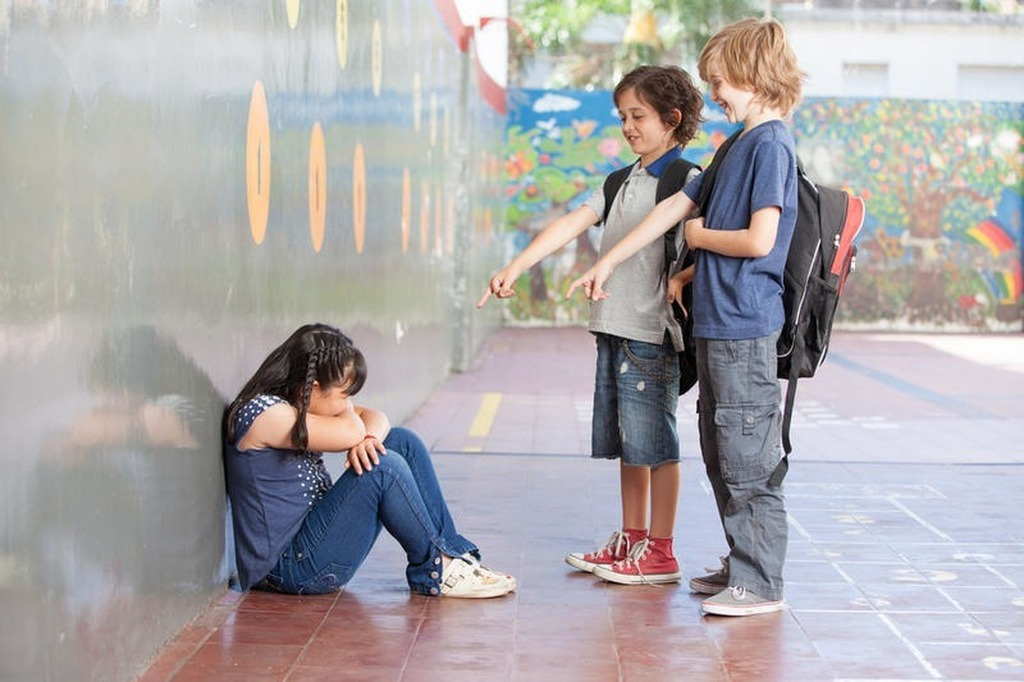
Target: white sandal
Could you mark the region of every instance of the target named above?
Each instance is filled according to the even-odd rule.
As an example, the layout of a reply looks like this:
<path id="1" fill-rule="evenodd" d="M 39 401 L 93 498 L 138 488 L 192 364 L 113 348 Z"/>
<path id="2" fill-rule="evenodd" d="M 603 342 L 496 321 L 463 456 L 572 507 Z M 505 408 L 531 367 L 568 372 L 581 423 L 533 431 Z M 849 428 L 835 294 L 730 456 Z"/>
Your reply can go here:
<path id="1" fill-rule="evenodd" d="M 454 557 L 444 571 L 441 580 L 441 596 L 461 598 L 489 598 L 502 596 L 507 594 L 515 589 L 515 581 L 509 576 L 505 576 L 482 566 L 474 560 L 461 557 Z"/>

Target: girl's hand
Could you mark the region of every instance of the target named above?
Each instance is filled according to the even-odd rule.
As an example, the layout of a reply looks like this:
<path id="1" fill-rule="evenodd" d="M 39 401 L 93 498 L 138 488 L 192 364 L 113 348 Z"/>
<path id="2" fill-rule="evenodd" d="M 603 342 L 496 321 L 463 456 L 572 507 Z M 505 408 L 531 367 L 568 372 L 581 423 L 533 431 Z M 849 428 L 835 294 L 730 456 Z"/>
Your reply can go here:
<path id="1" fill-rule="evenodd" d="M 492 294 L 502 299 L 509 298 L 515 295 L 514 285 L 521 273 L 518 269 L 510 265 L 494 275 L 489 282 L 488 287 L 476 305 L 477 308 L 481 308 Z"/>
<path id="2" fill-rule="evenodd" d="M 564 298 L 569 299 L 577 288 L 582 287 L 586 298 L 592 301 L 598 301 L 607 298 L 610 294 L 602 289 L 612 273 L 613 268 L 600 260 L 571 284 Z"/>
<path id="3" fill-rule="evenodd" d="M 379 455 L 387 454 L 383 444 L 376 436 L 369 434 L 362 441 L 348 451 L 344 467 L 345 469 L 352 468 L 356 475 L 361 475 L 365 471 L 372 471 L 373 467 L 379 464 Z"/>

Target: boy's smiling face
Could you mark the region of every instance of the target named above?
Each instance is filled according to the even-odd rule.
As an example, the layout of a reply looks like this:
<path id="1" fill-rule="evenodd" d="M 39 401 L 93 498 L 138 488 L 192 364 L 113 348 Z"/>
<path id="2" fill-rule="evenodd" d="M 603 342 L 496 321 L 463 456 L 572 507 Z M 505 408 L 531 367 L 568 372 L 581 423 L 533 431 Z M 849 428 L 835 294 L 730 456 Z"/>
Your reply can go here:
<path id="1" fill-rule="evenodd" d="M 727 80 L 722 70 L 716 67 L 708 70 L 708 82 L 711 89 L 711 97 L 723 110 L 730 123 L 746 122 L 752 114 L 760 113 L 762 108 L 755 103 L 756 95 L 754 91 L 748 88 L 735 86 Z"/>
<path id="2" fill-rule="evenodd" d="M 641 101 L 637 96 L 634 87 L 623 91 L 618 98 L 617 105 L 622 125 L 622 134 L 633 152 L 641 157 L 641 165 L 645 166 L 678 145 L 673 136 L 674 127 L 665 124 L 656 110 Z"/>

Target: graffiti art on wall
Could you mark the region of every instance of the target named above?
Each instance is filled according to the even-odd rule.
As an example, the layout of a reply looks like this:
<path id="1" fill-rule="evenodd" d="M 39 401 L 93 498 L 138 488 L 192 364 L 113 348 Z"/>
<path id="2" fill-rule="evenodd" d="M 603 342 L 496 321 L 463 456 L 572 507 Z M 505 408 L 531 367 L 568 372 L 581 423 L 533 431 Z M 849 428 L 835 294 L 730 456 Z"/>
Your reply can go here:
<path id="1" fill-rule="evenodd" d="M 1022 176 L 1024 109 L 1018 104 L 900 100 L 815 99 L 802 104 L 793 120 L 800 150 L 812 174 L 823 180 L 857 188 L 868 200 L 868 213 L 858 259 L 858 268 L 840 312 L 847 323 L 885 329 L 1020 330 L 1022 290 L 1021 248 L 1023 187 Z"/>
<path id="2" fill-rule="evenodd" d="M 868 200 L 868 213 L 861 239 L 857 268 L 839 312 L 839 324 L 849 327 L 887 329 L 1020 331 L 1022 315 L 1022 207 L 1024 203 L 1024 107 L 1018 104 L 899 100 L 807 99 L 801 104 L 792 121 L 800 154 L 809 174 L 823 184 L 854 189 Z M 577 206 L 602 183 L 605 174 L 634 160 L 622 137 L 609 92 L 519 90 L 511 94 L 507 157 L 506 256 L 519 251 L 555 217 Z M 514 322 L 585 323 L 588 312 L 584 300 L 564 301 L 563 293 L 574 276 L 594 261 L 601 235 L 597 227 L 524 276 L 507 310 Z M 703 128 L 683 155 L 705 166 L 714 150 L 732 129 L 715 104 L 708 102 Z"/>

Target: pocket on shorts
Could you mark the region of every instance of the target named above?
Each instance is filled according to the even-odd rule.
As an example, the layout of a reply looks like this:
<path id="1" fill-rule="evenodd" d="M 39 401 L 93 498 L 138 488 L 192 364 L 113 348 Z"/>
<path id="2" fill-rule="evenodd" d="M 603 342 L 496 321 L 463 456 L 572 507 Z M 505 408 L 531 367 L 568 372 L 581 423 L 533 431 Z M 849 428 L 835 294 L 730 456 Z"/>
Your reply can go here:
<path id="1" fill-rule="evenodd" d="M 668 352 L 664 346 L 630 339 L 622 339 L 624 353 L 629 363 L 644 375 L 651 379 L 663 384 L 678 381 L 679 370 L 675 351 Z"/>
<path id="2" fill-rule="evenodd" d="M 743 483 L 763 478 L 771 475 L 780 457 L 779 426 L 780 418 L 778 406 L 772 405 L 729 406 L 719 404 L 714 414 L 720 466 L 724 480 L 733 483 Z"/>

